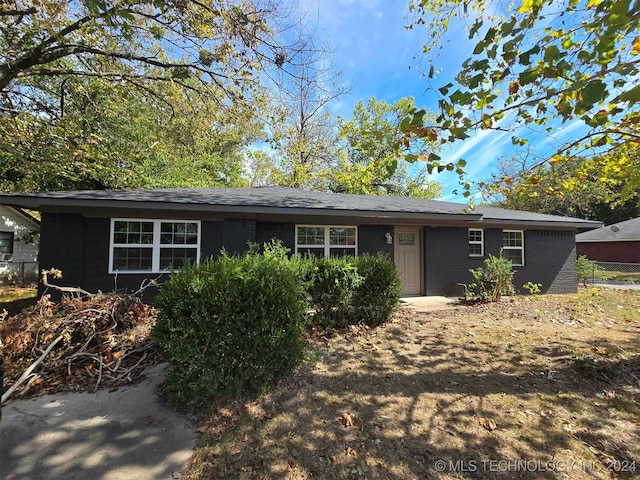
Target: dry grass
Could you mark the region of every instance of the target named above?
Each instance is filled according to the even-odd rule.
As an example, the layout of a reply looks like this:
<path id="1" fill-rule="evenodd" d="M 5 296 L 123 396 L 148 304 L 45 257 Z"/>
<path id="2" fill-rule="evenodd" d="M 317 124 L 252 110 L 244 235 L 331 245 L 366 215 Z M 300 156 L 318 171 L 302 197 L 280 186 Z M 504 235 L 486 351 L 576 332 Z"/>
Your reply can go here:
<path id="1" fill-rule="evenodd" d="M 630 470 L 635 462 L 637 476 L 640 471 L 640 291 L 588 290 L 569 296 L 520 297 L 495 304 L 427 313 L 402 312 L 390 323 L 378 329 L 349 331 L 329 338 L 314 335 L 309 364 L 259 401 L 231 403 L 201 423 L 202 437 L 187 478 L 325 479 L 522 478 L 633 478 Z"/>

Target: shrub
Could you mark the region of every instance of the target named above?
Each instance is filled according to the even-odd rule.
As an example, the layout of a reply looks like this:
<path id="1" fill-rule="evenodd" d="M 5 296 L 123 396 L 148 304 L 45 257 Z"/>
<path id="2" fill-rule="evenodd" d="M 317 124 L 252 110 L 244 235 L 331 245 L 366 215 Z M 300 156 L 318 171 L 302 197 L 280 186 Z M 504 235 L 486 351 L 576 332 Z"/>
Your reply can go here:
<path id="1" fill-rule="evenodd" d="M 364 279 L 356 288 L 352 301 L 355 312 L 355 320 L 370 326 L 379 325 L 389 320 L 399 306 L 402 288 L 400 279 L 395 266 L 387 255 L 381 253 L 374 255 L 364 254 L 354 259 L 354 263 L 360 276 Z"/>
<path id="2" fill-rule="evenodd" d="M 512 263 L 510 260 L 490 255 L 484 262 L 485 266 L 474 269 L 470 269 L 474 282 L 469 285 L 469 291 L 472 296 L 484 302 L 495 302 L 499 301 L 502 295 L 509 295 L 514 293 L 513 278 L 514 272 L 512 269 Z"/>
<path id="3" fill-rule="evenodd" d="M 357 323 L 352 303 L 352 299 L 357 287 L 362 283 L 363 279 L 359 274 L 352 258 L 328 258 L 312 259 L 312 267 L 308 287 L 308 291 L 311 305 L 314 310 L 313 323 L 327 328 L 343 328 L 350 324 Z"/>
<path id="4" fill-rule="evenodd" d="M 293 270 L 301 270 L 300 277 L 306 274 L 310 305 L 315 310 L 312 320 L 313 324 L 329 328 L 342 328 L 352 324 L 362 323 L 372 326 L 378 325 L 390 319 L 398 306 L 401 293 L 401 283 L 394 264 L 385 254 L 363 254 L 357 257 L 331 258 L 318 258 L 307 257 L 299 260 L 304 267 L 297 267 Z"/>
<path id="5" fill-rule="evenodd" d="M 246 392 L 258 392 L 276 379 L 290 372 L 301 361 L 303 352 L 303 292 L 285 256 L 275 251 L 262 256 L 253 251 L 242 257 L 231 257 L 223 254 L 216 260 L 205 260 L 199 266 L 188 265 L 171 275 L 155 301 L 160 313 L 152 335 L 170 365 L 167 374 L 167 393 L 169 402 L 181 410 Z"/>
<path id="6" fill-rule="evenodd" d="M 582 255 L 577 258 L 576 263 L 576 270 L 578 283 L 581 283 L 585 286 L 587 286 L 588 279 L 593 278 L 602 273 L 604 269 L 593 261 L 589 260 L 586 256 Z"/>
<path id="7" fill-rule="evenodd" d="M 541 293 L 542 284 L 538 283 L 534 283 L 529 281 L 523 285 L 523 289 L 524 289 L 529 292 L 530 295 L 537 295 Z"/>

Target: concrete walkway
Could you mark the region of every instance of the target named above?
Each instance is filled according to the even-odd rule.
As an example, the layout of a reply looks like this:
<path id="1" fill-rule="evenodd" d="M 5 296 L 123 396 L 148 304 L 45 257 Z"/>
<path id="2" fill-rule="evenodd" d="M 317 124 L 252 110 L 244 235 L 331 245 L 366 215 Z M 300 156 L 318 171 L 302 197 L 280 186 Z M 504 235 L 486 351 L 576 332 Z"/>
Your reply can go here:
<path id="1" fill-rule="evenodd" d="M 419 312 L 427 312 L 451 309 L 455 308 L 461 305 L 460 299 L 441 296 L 409 296 L 401 298 L 401 307 L 410 309 Z"/>
<path id="2" fill-rule="evenodd" d="M 124 387 L 112 392 L 53 394 L 31 400 L 14 400 L 3 407 L 0 425 L 0 478 L 4 480 L 22 479 L 37 480 L 54 479 L 135 480 L 176 479 L 189 464 L 195 445 L 195 433 L 189 426 L 185 417 L 174 412 L 159 402 L 156 391 L 163 379 L 162 366 L 157 366 L 148 370 L 146 378 L 139 384 Z"/>

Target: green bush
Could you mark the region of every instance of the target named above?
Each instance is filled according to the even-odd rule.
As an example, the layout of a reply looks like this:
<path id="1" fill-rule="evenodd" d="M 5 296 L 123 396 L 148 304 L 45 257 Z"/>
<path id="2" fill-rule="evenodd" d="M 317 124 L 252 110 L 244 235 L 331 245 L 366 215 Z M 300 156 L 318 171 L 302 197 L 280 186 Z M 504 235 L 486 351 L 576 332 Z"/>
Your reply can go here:
<path id="1" fill-rule="evenodd" d="M 370 326 L 376 326 L 388 321 L 399 307 L 402 287 L 394 264 L 387 255 L 379 253 L 375 255 L 363 254 L 353 260 L 359 275 L 364 279 L 357 287 L 352 299 L 352 304 L 355 310 L 355 320 Z"/>
<path id="2" fill-rule="evenodd" d="M 180 409 L 185 409 L 242 393 L 260 391 L 278 378 L 289 373 L 302 359 L 304 346 L 301 336 L 304 328 L 303 315 L 304 308 L 302 288 L 298 282 L 286 257 L 272 249 L 269 254 L 259 255 L 254 250 L 242 257 L 230 257 L 223 254 L 216 260 L 205 260 L 198 266 L 188 265 L 172 275 L 157 297 L 156 304 L 160 312 L 152 335 L 170 366 L 167 372 L 167 392 L 169 402 Z"/>
<path id="3" fill-rule="evenodd" d="M 328 328 L 343 328 L 348 325 L 360 323 L 375 326 L 389 320 L 398 307 L 401 293 L 401 283 L 394 264 L 385 254 L 363 254 L 357 257 L 331 258 L 316 259 L 308 257 L 300 260 L 304 266 L 295 268 L 301 271 L 300 276 L 306 274 L 310 305 L 314 312 L 311 323 Z"/>
<path id="4" fill-rule="evenodd" d="M 586 286 L 589 279 L 599 276 L 604 270 L 601 266 L 590 260 L 586 256 L 582 255 L 577 258 L 576 263 L 576 270 L 578 283 L 580 283 Z"/>
<path id="5" fill-rule="evenodd" d="M 314 310 L 313 319 L 313 324 L 322 326 L 326 328 L 343 328 L 350 324 L 357 323 L 352 301 L 356 289 L 363 281 L 357 270 L 352 257 L 338 258 L 331 257 L 327 258 L 311 259 L 313 267 L 310 273 L 308 292 L 311 306 Z"/>
<path id="6" fill-rule="evenodd" d="M 524 289 L 531 295 L 537 295 L 541 293 L 542 284 L 536 283 L 529 281 L 523 285 L 523 289 Z"/>
<path id="7" fill-rule="evenodd" d="M 510 260 L 490 255 L 484 262 L 485 266 L 470 270 L 474 280 L 469 286 L 467 295 L 485 302 L 495 302 L 499 301 L 502 295 L 509 295 L 514 293 L 513 278 L 512 262 Z"/>
<path id="8" fill-rule="evenodd" d="M 395 267 L 388 257 L 382 255 L 339 258 L 289 257 L 289 251 L 278 242 L 262 245 L 250 245 L 249 252 L 241 257 L 231 257 L 223 253 L 217 260 L 207 259 L 198 266 L 190 264 L 171 275 L 156 299 L 159 314 L 152 336 L 170 365 L 167 374 L 167 393 L 169 402 L 180 409 L 186 409 L 246 392 L 260 391 L 278 378 L 290 372 L 303 358 L 303 344 L 301 337 L 305 324 L 304 315 L 311 310 L 313 323 L 329 328 L 340 328 L 357 323 L 377 325 L 389 319 L 398 306 L 401 288 Z"/>

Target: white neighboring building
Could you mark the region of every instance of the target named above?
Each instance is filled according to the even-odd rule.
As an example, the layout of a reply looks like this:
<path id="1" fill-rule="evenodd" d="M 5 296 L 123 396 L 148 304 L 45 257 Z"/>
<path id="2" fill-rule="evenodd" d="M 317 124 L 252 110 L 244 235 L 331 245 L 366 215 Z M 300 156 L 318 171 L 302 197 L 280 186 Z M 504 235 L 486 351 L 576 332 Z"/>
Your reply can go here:
<path id="1" fill-rule="evenodd" d="M 38 257 L 40 224 L 36 219 L 20 209 L 0 205 L 0 282 L 7 281 L 23 280 L 30 277 L 37 280 L 38 272 Z"/>

